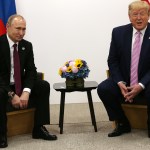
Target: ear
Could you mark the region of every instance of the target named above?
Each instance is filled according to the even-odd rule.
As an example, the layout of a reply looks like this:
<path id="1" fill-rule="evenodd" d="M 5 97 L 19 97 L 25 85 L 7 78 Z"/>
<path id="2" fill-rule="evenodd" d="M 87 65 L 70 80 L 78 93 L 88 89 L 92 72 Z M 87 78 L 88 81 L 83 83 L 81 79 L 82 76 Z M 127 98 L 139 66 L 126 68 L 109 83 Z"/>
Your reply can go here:
<path id="1" fill-rule="evenodd" d="M 130 15 L 130 13 L 128 16 L 131 23 L 132 23 L 132 19 Z"/>
<path id="2" fill-rule="evenodd" d="M 6 27 L 7 30 L 10 26 L 7 22 Z"/>

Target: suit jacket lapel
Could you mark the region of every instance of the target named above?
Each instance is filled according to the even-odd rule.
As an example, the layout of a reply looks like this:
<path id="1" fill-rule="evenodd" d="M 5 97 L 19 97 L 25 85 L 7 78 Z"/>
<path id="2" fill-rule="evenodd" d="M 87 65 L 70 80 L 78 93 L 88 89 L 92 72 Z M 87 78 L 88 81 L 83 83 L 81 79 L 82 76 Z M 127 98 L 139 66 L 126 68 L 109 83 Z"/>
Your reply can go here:
<path id="1" fill-rule="evenodd" d="M 123 57 L 126 57 L 127 69 L 128 73 L 126 74 L 130 75 L 130 71 L 131 59 L 131 54 L 132 44 L 132 40 L 133 28 L 131 24 L 130 24 L 126 30 L 125 34 L 124 43 L 126 45 L 124 45 L 126 53 L 124 54 L 127 54 Z M 130 77 L 129 75 L 128 79 Z"/>
<path id="2" fill-rule="evenodd" d="M 7 64 L 7 66 L 10 72 L 11 63 L 10 58 L 10 49 L 9 44 L 7 38 L 7 36 L 5 35 L 1 38 L 3 38 L 2 50 L 4 51 L 6 52 L 4 52 Z"/>
<path id="3" fill-rule="evenodd" d="M 139 63 L 139 67 L 138 72 L 140 72 L 142 68 L 142 66 L 145 56 L 146 55 L 150 53 L 150 25 L 149 22 L 143 38 L 143 43 L 142 43 L 140 56 Z"/>
<path id="4" fill-rule="evenodd" d="M 20 59 L 20 65 L 21 69 L 24 61 L 25 54 L 25 50 L 26 50 L 23 42 L 21 40 L 18 45 L 18 51 Z"/>

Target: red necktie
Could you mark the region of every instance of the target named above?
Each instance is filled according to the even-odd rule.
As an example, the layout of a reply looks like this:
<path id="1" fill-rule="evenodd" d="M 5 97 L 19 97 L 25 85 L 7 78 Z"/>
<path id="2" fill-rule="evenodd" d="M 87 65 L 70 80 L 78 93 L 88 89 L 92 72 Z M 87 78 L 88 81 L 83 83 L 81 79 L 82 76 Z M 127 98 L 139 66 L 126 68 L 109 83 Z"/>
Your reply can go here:
<path id="1" fill-rule="evenodd" d="M 141 43 L 140 39 L 141 33 L 139 32 L 134 33 L 136 34 L 135 43 L 134 41 L 133 47 L 131 59 L 131 71 L 130 80 L 130 84 L 131 86 L 137 84 L 138 82 L 138 67 L 139 59 L 141 48 Z"/>
<path id="2" fill-rule="evenodd" d="M 15 44 L 13 45 L 14 49 L 13 55 L 14 61 L 14 76 L 15 86 L 16 94 L 20 96 L 21 94 L 21 77 L 20 66 L 20 62 L 19 55 L 17 49 L 17 44 Z"/>

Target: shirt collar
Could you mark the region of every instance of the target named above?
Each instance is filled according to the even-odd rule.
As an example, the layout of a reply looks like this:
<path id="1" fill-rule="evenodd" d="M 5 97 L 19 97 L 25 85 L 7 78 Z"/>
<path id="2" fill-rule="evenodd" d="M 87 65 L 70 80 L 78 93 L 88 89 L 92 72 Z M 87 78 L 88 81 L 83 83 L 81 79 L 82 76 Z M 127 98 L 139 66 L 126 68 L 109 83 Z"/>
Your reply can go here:
<path id="1" fill-rule="evenodd" d="M 141 34 L 144 35 L 147 28 L 147 26 L 142 30 L 140 30 Z M 134 36 L 137 31 L 133 26 L 133 34 Z"/>
<path id="2" fill-rule="evenodd" d="M 12 48 L 13 45 L 16 44 L 18 45 L 18 41 L 17 43 L 15 43 L 9 38 L 8 34 L 6 34 L 10 48 Z"/>

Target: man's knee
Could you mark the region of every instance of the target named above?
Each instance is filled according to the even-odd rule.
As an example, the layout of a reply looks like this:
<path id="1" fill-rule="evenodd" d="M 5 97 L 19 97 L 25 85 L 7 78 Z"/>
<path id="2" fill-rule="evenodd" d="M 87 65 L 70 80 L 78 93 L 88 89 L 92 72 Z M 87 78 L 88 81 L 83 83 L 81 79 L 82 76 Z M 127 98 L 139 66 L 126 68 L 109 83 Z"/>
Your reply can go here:
<path id="1" fill-rule="evenodd" d="M 109 96 L 115 95 L 116 95 L 116 96 L 120 94 L 120 90 L 118 86 L 114 81 L 110 79 L 107 79 L 105 80 L 99 84 L 97 90 L 99 97 L 103 96 L 106 95 L 104 96 L 108 96 L 111 95 Z"/>
<path id="2" fill-rule="evenodd" d="M 97 92 L 100 99 L 103 100 L 104 98 L 103 99 L 104 95 L 105 95 L 109 93 L 109 92 L 105 85 L 105 81 L 104 81 L 100 83 L 97 88 Z"/>
<path id="3" fill-rule="evenodd" d="M 102 83 L 100 83 L 97 88 L 97 92 L 100 97 L 101 93 L 103 93 L 105 91 L 104 87 Z"/>
<path id="4" fill-rule="evenodd" d="M 44 80 L 38 80 L 34 86 L 34 88 L 40 92 L 49 92 L 50 90 L 50 86 L 49 82 L 48 82 Z"/>
<path id="5" fill-rule="evenodd" d="M 110 81 L 107 80 L 105 80 L 99 84 L 97 89 L 98 95 L 104 94 L 105 92 L 109 92 L 111 89 L 110 84 L 108 82 Z"/>
<path id="6" fill-rule="evenodd" d="M 50 88 L 50 85 L 48 81 L 42 80 L 40 82 L 41 89 L 44 90 L 48 90 L 49 92 Z"/>

